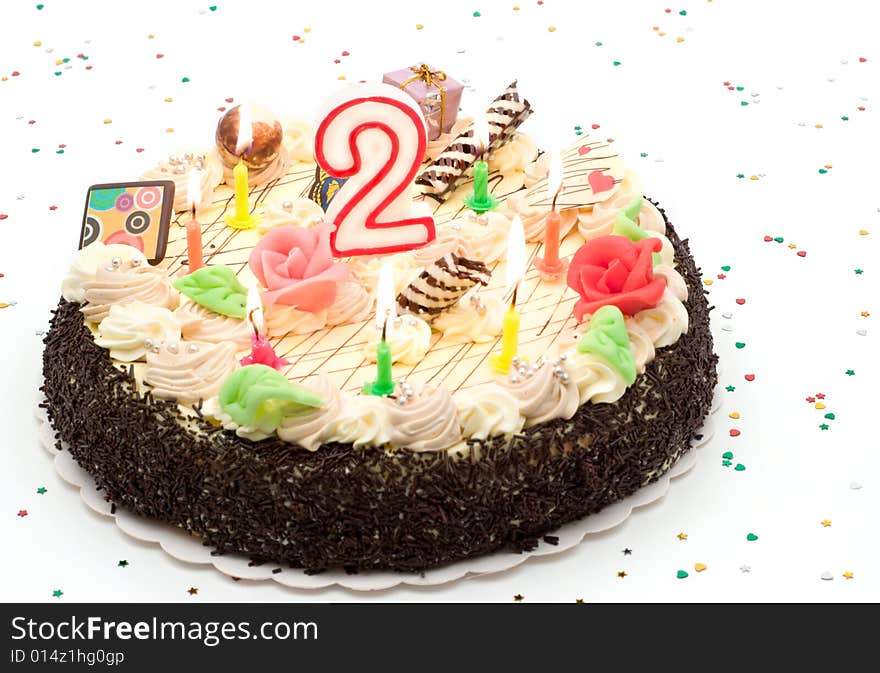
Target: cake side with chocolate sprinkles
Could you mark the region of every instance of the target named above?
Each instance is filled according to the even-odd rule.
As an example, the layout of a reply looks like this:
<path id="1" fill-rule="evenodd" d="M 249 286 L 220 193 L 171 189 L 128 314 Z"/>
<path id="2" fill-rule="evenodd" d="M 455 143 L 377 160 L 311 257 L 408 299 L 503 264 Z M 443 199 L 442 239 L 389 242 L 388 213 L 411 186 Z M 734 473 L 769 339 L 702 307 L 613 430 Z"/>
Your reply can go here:
<path id="1" fill-rule="evenodd" d="M 274 437 L 254 444 L 197 417 L 184 416 L 176 403 L 140 393 L 128 368 L 115 367 L 106 351 L 95 344 L 77 304 L 61 301 L 45 339 L 44 378 L 45 407 L 58 438 L 114 504 L 140 515 L 165 521 L 197 535 L 220 552 L 239 552 L 259 562 L 279 563 L 316 572 L 330 568 L 420 570 L 502 549 L 529 550 L 560 525 L 598 511 L 659 477 L 685 452 L 708 412 L 716 379 L 707 299 L 688 247 L 669 225 L 668 236 L 675 248 L 678 269 L 688 285 L 690 328 L 674 346 L 659 349 L 646 370 L 615 404 L 583 404 L 571 420 L 557 419 L 531 427 L 519 435 L 470 441 L 471 454 L 456 457 L 445 451 L 418 453 L 329 443 L 316 452 L 303 451 Z"/>

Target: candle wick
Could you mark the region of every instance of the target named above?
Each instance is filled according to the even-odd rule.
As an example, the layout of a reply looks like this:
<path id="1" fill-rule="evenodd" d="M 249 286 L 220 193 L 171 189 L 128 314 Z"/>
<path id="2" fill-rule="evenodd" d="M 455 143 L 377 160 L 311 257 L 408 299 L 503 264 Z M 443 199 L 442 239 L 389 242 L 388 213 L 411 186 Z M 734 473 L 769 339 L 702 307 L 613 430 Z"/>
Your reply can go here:
<path id="1" fill-rule="evenodd" d="M 514 287 L 511 303 L 510 305 L 511 309 L 514 309 L 516 304 L 517 299 L 517 295 L 519 282 L 517 282 Z"/>
<path id="2" fill-rule="evenodd" d="M 386 315 L 386 319 L 383 321 L 381 337 L 381 341 L 384 342 L 386 341 L 387 324 L 388 320 Z"/>
<path id="3" fill-rule="evenodd" d="M 257 309 L 251 309 L 248 315 L 249 321 L 250 321 L 256 337 L 260 337 L 261 336 L 259 332 L 258 328 L 253 316 Z"/>
<path id="4" fill-rule="evenodd" d="M 556 192 L 553 197 L 551 209 L 554 213 L 556 209 L 557 198 L 561 190 L 561 188 L 556 191 Z"/>

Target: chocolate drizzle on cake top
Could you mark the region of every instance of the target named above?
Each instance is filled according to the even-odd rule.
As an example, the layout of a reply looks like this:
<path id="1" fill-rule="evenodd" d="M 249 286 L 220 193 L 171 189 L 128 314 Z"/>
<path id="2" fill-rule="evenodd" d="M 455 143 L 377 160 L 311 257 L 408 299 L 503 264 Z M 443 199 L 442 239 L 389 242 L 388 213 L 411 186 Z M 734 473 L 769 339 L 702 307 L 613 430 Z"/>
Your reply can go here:
<path id="1" fill-rule="evenodd" d="M 472 452 L 456 458 L 445 451 L 422 453 L 328 444 L 311 453 L 274 438 L 252 443 L 196 417 L 184 419 L 177 404 L 138 391 L 130 369 L 114 367 L 106 351 L 95 345 L 76 304 L 61 301 L 44 342 L 44 405 L 60 442 L 64 441 L 76 461 L 91 473 L 110 502 L 140 515 L 165 521 L 199 536 L 218 553 L 240 552 L 259 562 L 279 563 L 316 572 L 329 568 L 418 570 L 502 549 L 529 550 L 562 524 L 598 511 L 659 477 L 687 450 L 709 409 L 716 378 L 706 296 L 686 243 L 679 240 L 670 226 L 668 235 L 675 247 L 679 268 L 689 287 L 690 330 L 674 346 L 662 348 L 633 386 L 614 404 L 584 404 L 571 420 L 558 419 L 534 426 L 519 435 L 468 441 Z"/>

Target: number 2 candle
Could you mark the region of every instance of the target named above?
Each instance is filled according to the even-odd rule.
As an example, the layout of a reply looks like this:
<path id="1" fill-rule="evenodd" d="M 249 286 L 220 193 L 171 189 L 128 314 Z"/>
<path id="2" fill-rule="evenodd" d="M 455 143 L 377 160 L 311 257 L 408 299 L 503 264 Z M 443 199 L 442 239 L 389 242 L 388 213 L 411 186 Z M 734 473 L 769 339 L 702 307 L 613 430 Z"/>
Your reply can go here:
<path id="1" fill-rule="evenodd" d="M 410 191 L 425 152 L 427 136 L 424 118 L 411 97 L 397 88 L 386 84 L 352 85 L 325 102 L 325 111 L 316 131 L 315 148 L 317 162 L 329 175 L 346 179 L 327 209 L 326 220 L 335 224 L 336 229 L 331 236 L 331 246 L 336 257 L 397 252 L 423 246 L 435 238 L 434 219 L 428 214 L 415 212 Z"/>

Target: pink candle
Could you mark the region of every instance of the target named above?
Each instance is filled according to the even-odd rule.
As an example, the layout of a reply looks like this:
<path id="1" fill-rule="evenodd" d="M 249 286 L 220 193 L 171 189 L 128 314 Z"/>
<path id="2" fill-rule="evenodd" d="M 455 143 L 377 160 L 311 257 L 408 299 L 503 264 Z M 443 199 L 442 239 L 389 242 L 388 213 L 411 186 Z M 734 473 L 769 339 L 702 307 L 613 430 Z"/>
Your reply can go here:
<path id="1" fill-rule="evenodd" d="M 262 304 L 257 289 L 252 287 L 249 291 L 248 296 L 247 317 L 253 328 L 254 332 L 252 336 L 252 349 L 251 354 L 241 359 L 240 364 L 244 366 L 255 364 L 263 364 L 278 370 L 291 363 L 277 356 L 270 342 L 263 334 Z"/>
<path id="2" fill-rule="evenodd" d="M 203 257 L 202 237 L 201 226 L 196 218 L 196 205 L 200 197 L 201 185 L 201 172 L 193 170 L 189 175 L 189 187 L 188 194 L 191 205 L 191 218 L 186 225 L 186 229 L 188 264 L 188 272 L 191 273 L 204 266 Z"/>

